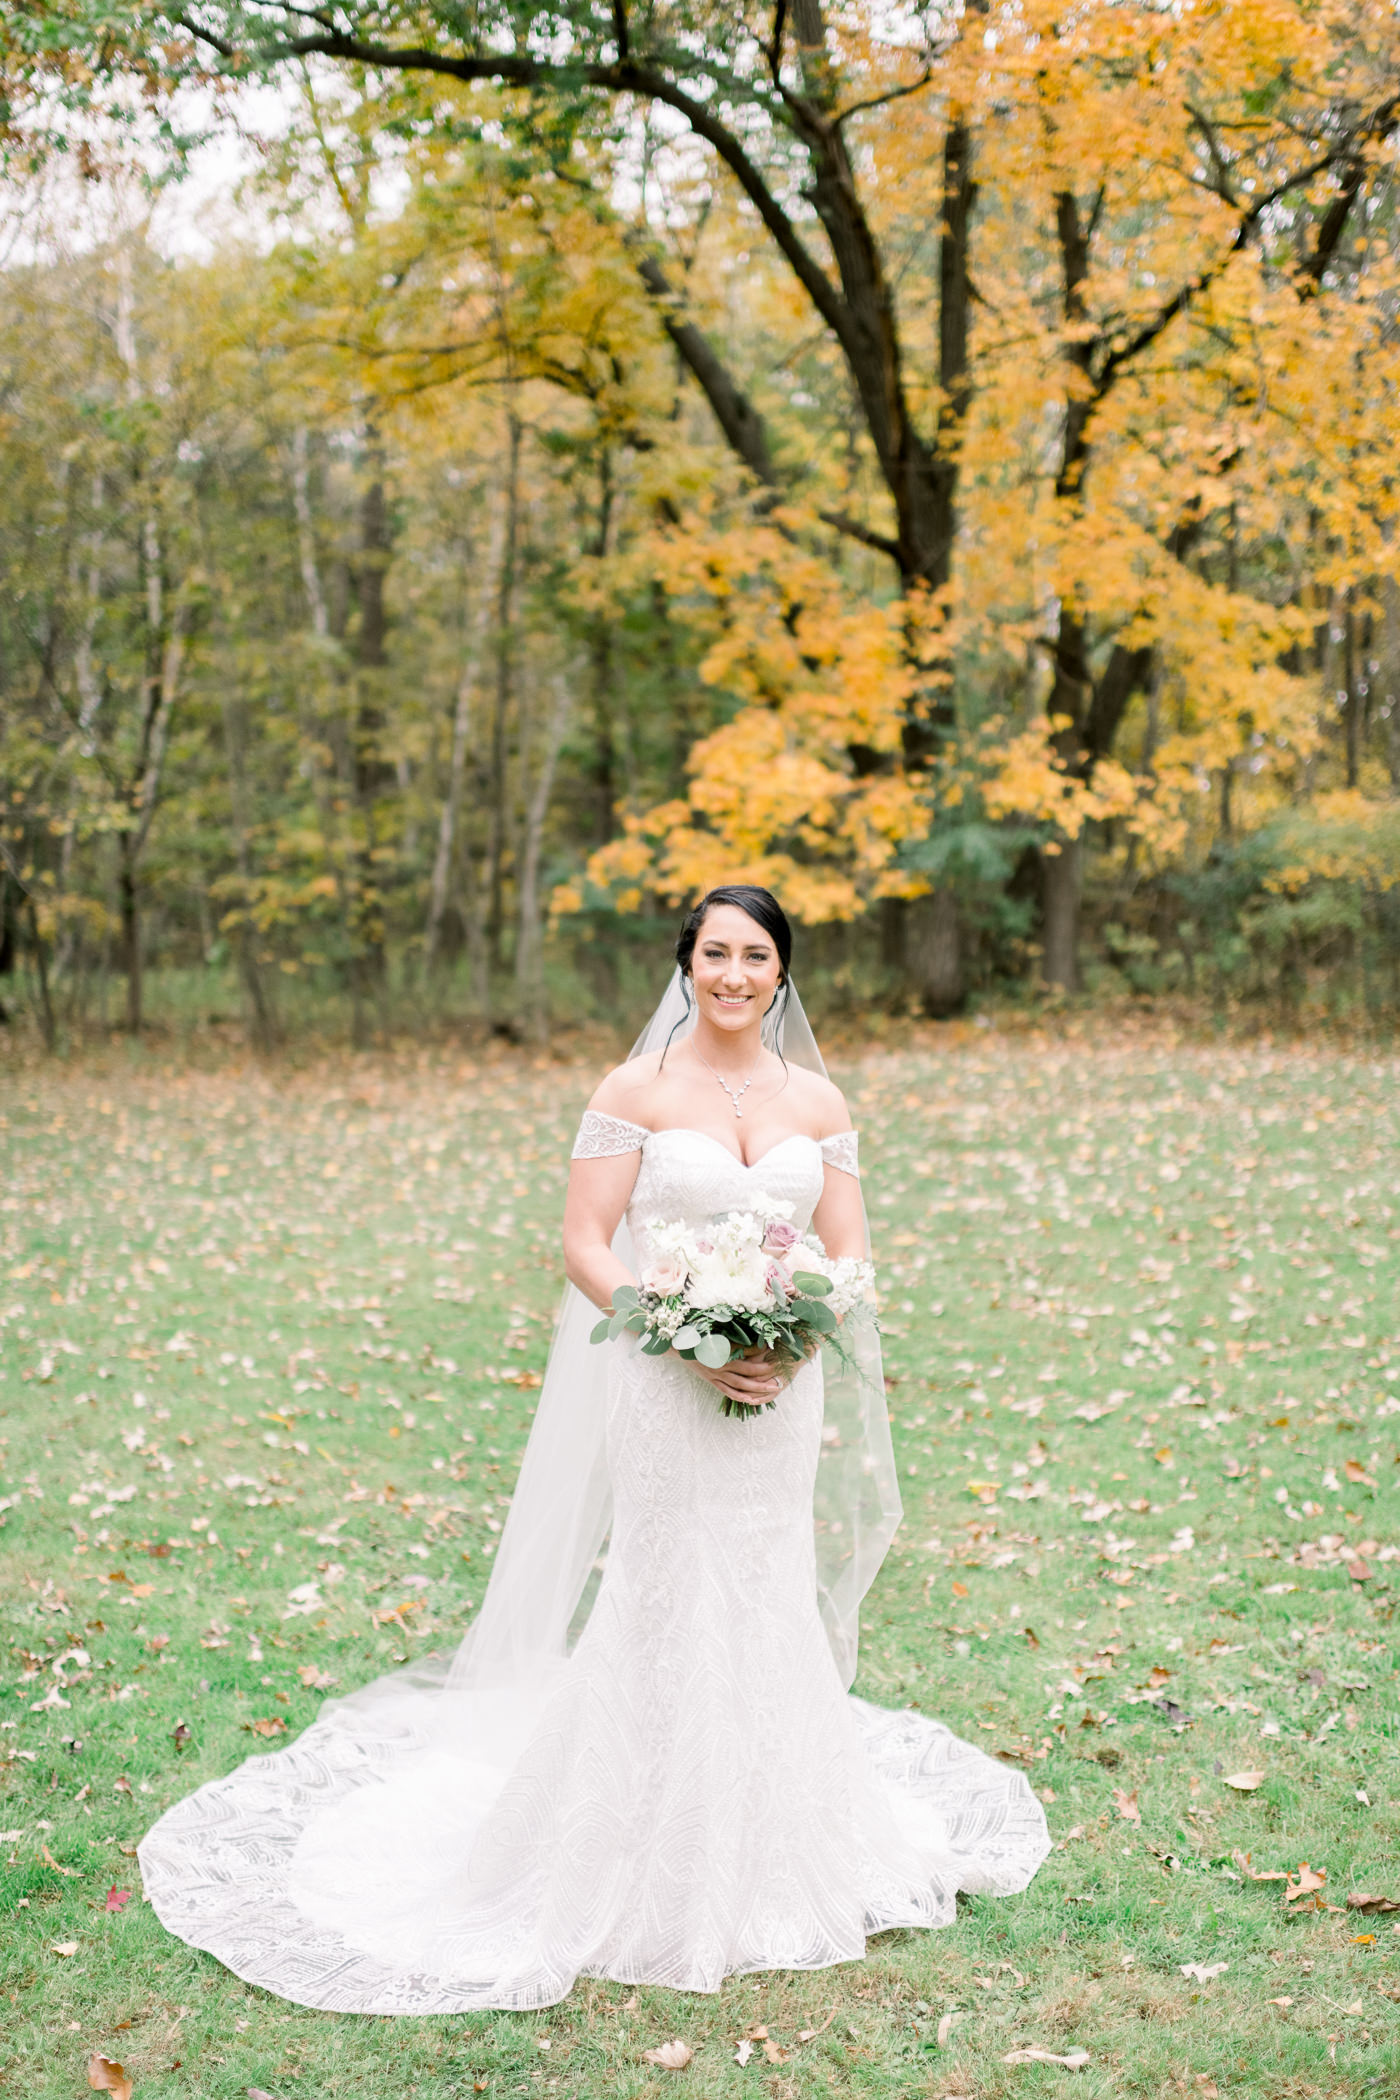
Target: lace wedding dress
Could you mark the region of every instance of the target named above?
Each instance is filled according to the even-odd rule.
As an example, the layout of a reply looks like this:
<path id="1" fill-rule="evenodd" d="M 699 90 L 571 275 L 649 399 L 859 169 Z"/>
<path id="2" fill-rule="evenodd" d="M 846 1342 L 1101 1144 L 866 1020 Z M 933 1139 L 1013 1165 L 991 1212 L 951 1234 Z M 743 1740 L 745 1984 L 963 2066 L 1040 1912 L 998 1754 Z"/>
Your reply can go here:
<path id="1" fill-rule="evenodd" d="M 645 1357 L 629 1338 L 606 1349 L 606 1455 L 613 1505 L 606 1568 L 580 1638 L 523 1702 L 478 1687 L 468 1699 L 402 1672 L 370 1704 L 337 1701 L 287 1750 L 254 1757 L 163 1815 L 139 1851 L 147 1895 L 165 1926 L 249 1980 L 299 2004 L 364 2013 L 437 2014 L 477 2007 L 534 2008 L 560 2000 L 580 1975 L 711 1992 L 733 1971 L 814 1968 L 861 1958 L 871 1932 L 950 1923 L 958 1890 L 1004 1895 L 1024 1888 L 1049 1849 L 1043 1813 L 1026 1780 L 915 1711 L 885 1711 L 847 1694 L 818 1606 L 812 1505 L 823 1436 L 823 1362 L 801 1367 L 776 1408 L 742 1420 L 723 1416 L 715 1392 L 677 1357 Z M 638 1261 L 646 1262 L 648 1219 L 702 1220 L 764 1194 L 788 1200 L 804 1226 L 821 1195 L 825 1168 L 856 1172 L 855 1138 L 787 1137 L 748 1167 L 714 1137 L 680 1128 L 653 1132 L 590 1113 L 576 1151 L 641 1151 L 628 1218 Z"/>

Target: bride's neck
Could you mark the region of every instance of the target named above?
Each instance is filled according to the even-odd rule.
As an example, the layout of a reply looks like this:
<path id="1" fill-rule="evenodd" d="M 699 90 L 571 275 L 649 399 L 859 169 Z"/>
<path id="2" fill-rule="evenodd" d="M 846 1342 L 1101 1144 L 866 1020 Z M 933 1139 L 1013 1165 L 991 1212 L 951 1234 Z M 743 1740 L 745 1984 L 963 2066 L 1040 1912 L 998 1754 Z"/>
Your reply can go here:
<path id="1" fill-rule="evenodd" d="M 738 1073 L 744 1076 L 752 1070 L 761 1052 L 761 1020 L 741 1031 L 719 1030 L 698 1016 L 692 1036 L 692 1045 L 705 1063 L 728 1076 Z"/>

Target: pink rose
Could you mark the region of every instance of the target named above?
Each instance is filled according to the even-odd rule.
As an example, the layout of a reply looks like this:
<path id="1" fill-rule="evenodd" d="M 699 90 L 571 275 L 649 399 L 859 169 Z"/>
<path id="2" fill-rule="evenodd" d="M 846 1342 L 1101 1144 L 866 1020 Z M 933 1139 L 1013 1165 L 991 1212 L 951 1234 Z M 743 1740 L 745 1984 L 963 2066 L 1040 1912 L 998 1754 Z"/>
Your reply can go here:
<path id="1" fill-rule="evenodd" d="M 800 1235 L 792 1224 L 782 1219 L 773 1219 L 767 1225 L 761 1251 L 771 1256 L 782 1256 L 798 1242 Z"/>
<path id="2" fill-rule="evenodd" d="M 641 1281 L 643 1288 L 662 1297 L 669 1297 L 680 1291 L 684 1284 L 687 1273 L 686 1265 L 678 1254 L 671 1253 L 662 1256 L 642 1272 Z"/>
<path id="3" fill-rule="evenodd" d="M 766 1287 L 775 1299 L 786 1300 L 796 1295 L 795 1287 L 787 1270 L 780 1262 L 770 1261 L 767 1268 L 765 1278 Z"/>

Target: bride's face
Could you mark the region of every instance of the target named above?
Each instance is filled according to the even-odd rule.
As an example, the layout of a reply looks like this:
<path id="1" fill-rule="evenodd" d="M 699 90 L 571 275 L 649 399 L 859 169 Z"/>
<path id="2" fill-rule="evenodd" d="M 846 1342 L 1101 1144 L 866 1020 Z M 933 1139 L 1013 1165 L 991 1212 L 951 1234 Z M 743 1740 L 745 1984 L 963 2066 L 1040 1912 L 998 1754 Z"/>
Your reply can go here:
<path id="1" fill-rule="evenodd" d="M 692 984 L 698 1015 L 725 1032 L 739 1032 L 761 1020 L 776 995 L 783 971 L 774 941 L 757 922 L 735 906 L 718 904 L 707 913 L 696 941 L 691 964 Z"/>

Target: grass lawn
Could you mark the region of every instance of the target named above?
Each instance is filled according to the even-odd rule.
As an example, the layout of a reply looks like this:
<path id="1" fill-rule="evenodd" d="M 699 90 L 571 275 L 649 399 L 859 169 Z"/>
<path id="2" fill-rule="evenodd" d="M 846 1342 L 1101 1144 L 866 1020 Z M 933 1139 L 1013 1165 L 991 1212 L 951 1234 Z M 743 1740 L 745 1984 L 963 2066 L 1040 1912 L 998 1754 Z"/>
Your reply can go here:
<path id="1" fill-rule="evenodd" d="M 388 1056 L 300 1072 L 171 1069 L 141 1057 L 0 1074 L 0 2090 L 34 2100 L 84 2093 L 90 2051 L 121 2059 L 142 2096 L 656 2095 L 1269 2096 L 1400 2094 L 1400 1914 L 1347 1907 L 1349 1893 L 1400 1899 L 1400 1523 L 1400 1065 L 1317 1050 L 1178 1046 L 1163 1036 L 1052 1038 L 966 1030 L 841 1068 L 863 1138 L 907 1521 L 867 1606 L 860 1691 L 882 1703 L 914 1703 L 1031 1771 L 1057 1846 L 1026 1896 L 966 1902 L 945 1933 L 883 1935 L 862 1965 L 733 1981 L 714 1999 L 585 1983 L 551 2012 L 395 2022 L 308 2012 L 269 1998 L 163 1934 L 141 1896 L 134 1842 L 169 1801 L 308 1724 L 328 1680 L 346 1689 L 421 1649 L 452 1643 L 481 1599 L 543 1366 L 560 1278 L 557 1232 L 569 1137 L 593 1076 L 582 1063 Z M 644 2058 L 674 2036 L 695 2052 L 679 2073 Z M 1089 2063 L 1007 2062 L 1024 2047 Z"/>

